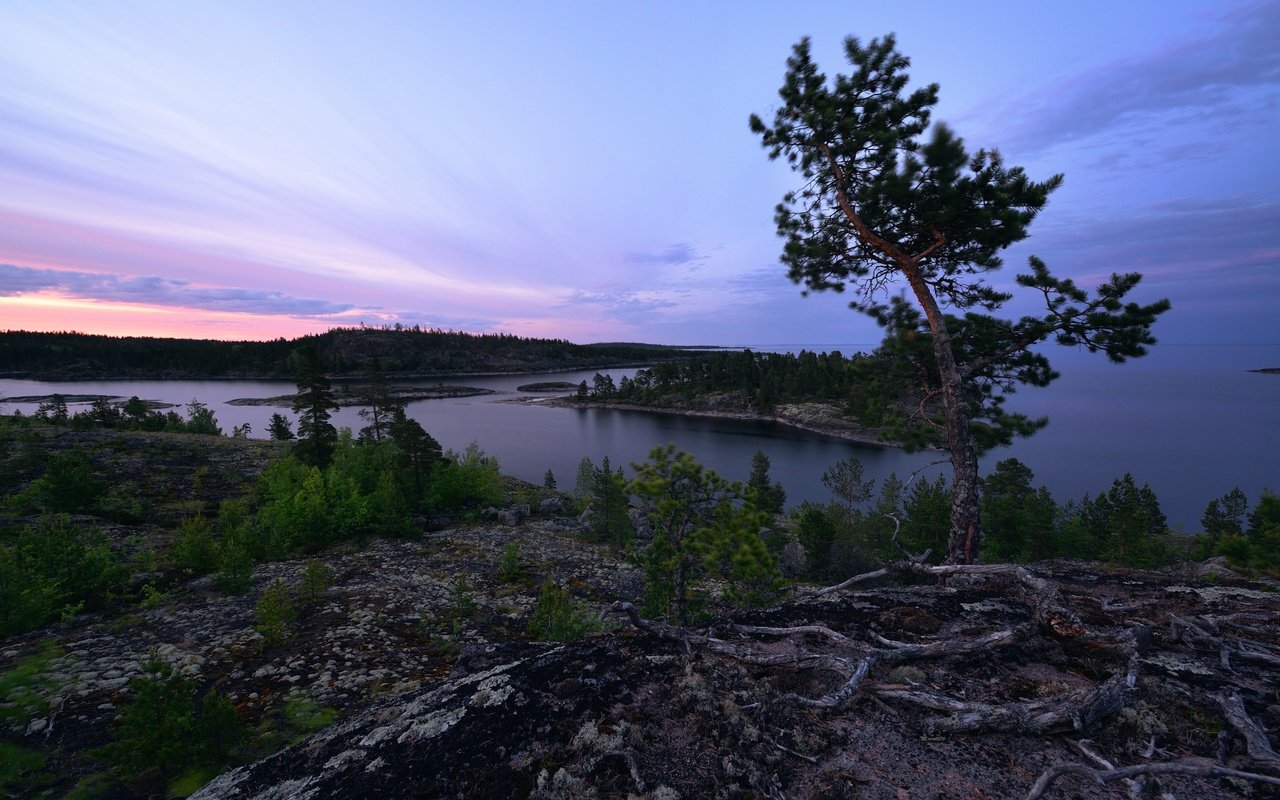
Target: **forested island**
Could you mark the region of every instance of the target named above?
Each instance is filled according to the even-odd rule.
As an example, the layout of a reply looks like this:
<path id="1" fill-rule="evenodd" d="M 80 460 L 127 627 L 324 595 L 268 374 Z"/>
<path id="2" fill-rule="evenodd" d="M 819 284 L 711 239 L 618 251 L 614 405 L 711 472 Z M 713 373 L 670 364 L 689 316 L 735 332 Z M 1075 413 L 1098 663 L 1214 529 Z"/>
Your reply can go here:
<path id="1" fill-rule="evenodd" d="M 642 344 L 576 344 L 563 340 L 527 338 L 506 334 L 477 334 L 397 326 L 390 328 L 337 328 L 323 333 L 286 340 L 228 342 L 209 340 L 103 336 L 77 333 L 0 332 L 0 377 L 58 380 L 133 378 L 148 379 L 211 378 L 295 378 L 298 350 L 313 350 L 325 370 L 335 378 L 360 377 L 373 367 L 387 377 L 404 378 L 493 373 L 512 373 L 604 368 L 647 364 L 680 352 L 679 348 Z"/>
<path id="2" fill-rule="evenodd" d="M 711 417 L 766 420 L 861 443 L 897 444 L 906 433 L 913 397 L 909 385 L 895 378 L 902 370 L 884 353 L 844 355 L 839 351 L 816 353 L 805 349 L 796 354 L 725 350 L 684 354 L 640 370 L 615 382 L 611 376 L 597 373 L 590 385 L 584 380 L 557 405 L 587 405 Z"/>

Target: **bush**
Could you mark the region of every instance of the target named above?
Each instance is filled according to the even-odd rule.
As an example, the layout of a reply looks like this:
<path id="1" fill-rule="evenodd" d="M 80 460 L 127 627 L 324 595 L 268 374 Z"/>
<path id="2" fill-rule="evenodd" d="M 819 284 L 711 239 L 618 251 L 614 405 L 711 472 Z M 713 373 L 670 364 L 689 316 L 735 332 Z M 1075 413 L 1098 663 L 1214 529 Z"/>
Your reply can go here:
<path id="1" fill-rule="evenodd" d="M 211 691 L 197 702 L 198 687 L 195 681 L 183 677 L 172 667 L 152 655 L 143 665 L 147 675 L 131 684 L 134 700 L 124 709 L 120 723 L 113 732 L 110 743 L 100 750 L 104 760 L 125 778 L 151 785 L 199 767 L 224 765 L 243 740 L 245 731 L 233 706 L 227 698 Z"/>
<path id="2" fill-rule="evenodd" d="M 513 583 L 518 579 L 520 571 L 519 554 L 519 544 L 515 541 L 509 541 L 504 548 L 503 555 L 498 568 L 498 575 L 501 582 L 506 583 Z"/>
<path id="3" fill-rule="evenodd" d="M 539 640 L 564 642 L 576 640 L 585 635 L 603 630 L 601 623 L 583 607 L 573 601 L 569 591 L 548 578 L 544 582 L 528 628 L 529 635 Z"/>
<path id="4" fill-rule="evenodd" d="M 300 602 L 306 605 L 312 605 L 320 601 L 331 582 L 332 573 L 323 563 L 315 559 L 309 559 L 304 567 L 302 580 L 298 594 Z"/>
<path id="5" fill-rule="evenodd" d="M 72 614 L 83 608 L 97 610 L 106 607 L 122 590 L 127 571 L 111 552 L 104 537 L 95 529 L 81 529 L 65 516 L 48 516 L 41 519 L 37 526 L 24 529 L 10 548 L 0 546 L 0 635 L 6 636 L 33 630 L 62 616 Z"/>
<path id="6" fill-rule="evenodd" d="M 287 585 L 281 579 L 276 579 L 264 591 L 256 607 L 254 629 L 264 637 L 264 646 L 268 648 L 280 645 L 289 635 L 288 625 L 298 616 L 292 604 Z"/>
<path id="7" fill-rule="evenodd" d="M 497 459 L 487 456 L 473 441 L 461 455 L 449 451 L 443 460 L 437 463 L 431 472 L 430 505 L 438 511 L 467 509 L 499 504 L 503 498 L 503 487 Z"/>
<path id="8" fill-rule="evenodd" d="M 243 595 L 250 590 L 254 561 L 248 549 L 240 540 L 244 537 L 243 528 L 238 534 L 224 535 L 219 547 L 217 572 L 215 576 L 215 582 L 222 591 L 234 595 Z"/>
<path id="9" fill-rule="evenodd" d="M 86 455 L 78 452 L 56 454 L 50 458 L 44 473 L 10 501 L 19 512 L 34 510 L 45 513 L 91 513 L 107 489 L 106 483 L 99 479 Z"/>
<path id="10" fill-rule="evenodd" d="M 170 557 L 175 566 L 187 574 L 198 576 L 207 574 L 217 569 L 219 562 L 219 555 L 217 543 L 213 538 L 211 526 L 201 514 L 181 521 L 170 552 Z"/>

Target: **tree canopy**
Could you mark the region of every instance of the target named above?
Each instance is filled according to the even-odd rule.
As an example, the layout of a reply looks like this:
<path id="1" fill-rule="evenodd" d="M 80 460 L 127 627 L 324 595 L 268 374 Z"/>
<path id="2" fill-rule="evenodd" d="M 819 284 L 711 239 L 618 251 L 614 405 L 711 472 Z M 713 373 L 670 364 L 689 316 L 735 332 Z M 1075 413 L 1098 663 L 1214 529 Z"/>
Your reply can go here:
<path id="1" fill-rule="evenodd" d="M 1028 227 L 1063 181 L 1061 174 L 1033 182 L 1020 167 L 1007 166 L 996 149 L 969 153 L 962 140 L 943 124 L 930 124 L 939 86 L 932 84 L 908 91 L 908 59 L 897 51 L 892 35 L 865 44 L 850 36 L 844 46 L 852 72 L 829 80 L 812 61 L 807 38 L 795 45 L 771 124 L 753 114 L 749 123 L 772 159 L 783 157 L 804 180 L 800 188 L 786 194 L 774 214 L 790 278 L 810 290 L 852 291 L 851 308 L 873 316 L 887 331 L 885 347 L 901 357 L 898 378 L 918 400 L 916 412 L 899 421 L 906 441 L 937 444 L 949 450 L 953 471 L 948 561 L 970 563 L 978 559 L 981 539 L 977 458 L 982 449 L 1031 433 L 1045 423 L 1002 410 L 1003 396 L 1022 384 L 1044 386 L 1057 377 L 1045 356 L 1028 348 L 1049 339 L 1103 353 L 1116 362 L 1144 354 L 1154 341 L 1149 326 L 1170 306 L 1164 299 L 1145 306 L 1123 300 L 1141 279 L 1137 273 L 1114 275 L 1091 295 L 1069 280 L 1054 277 L 1041 259 L 1030 258 L 1030 272 L 1016 277 L 1017 284 L 1043 297 L 1045 313 L 1009 321 L 989 315 L 1014 296 L 985 282 L 986 275 L 1002 266 L 1000 251 L 1028 236 Z"/>

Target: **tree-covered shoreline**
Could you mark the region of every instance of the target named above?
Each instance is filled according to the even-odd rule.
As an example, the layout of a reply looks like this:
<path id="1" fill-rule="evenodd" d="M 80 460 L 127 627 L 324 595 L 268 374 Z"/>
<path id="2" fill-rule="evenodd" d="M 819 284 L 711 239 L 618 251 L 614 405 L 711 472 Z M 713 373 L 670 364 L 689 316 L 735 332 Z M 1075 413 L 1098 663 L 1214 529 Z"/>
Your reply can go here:
<path id="1" fill-rule="evenodd" d="M 108 336 L 70 332 L 48 333 L 21 331 L 0 331 L 0 376 L 43 380 L 132 379 L 294 379 L 297 369 L 295 352 L 305 348 L 314 351 L 322 368 L 334 379 L 358 379 L 368 368 L 376 368 L 388 378 L 412 378 L 614 368 L 647 364 L 687 351 L 656 344 L 577 344 L 561 339 L 535 339 L 506 334 L 482 334 L 403 327 L 386 329 L 342 328 L 296 338 L 264 341 L 233 341 Z"/>
<path id="2" fill-rule="evenodd" d="M 684 415 L 774 422 L 849 441 L 890 446 L 928 447 L 934 442 L 903 440 L 898 434 L 916 399 L 902 386 L 892 354 L 882 350 L 846 356 L 840 352 L 758 353 L 749 349 L 740 351 L 713 351 L 660 362 L 615 382 L 611 376 L 597 373 L 590 385 L 583 381 L 573 396 L 549 404 L 605 407 Z"/>

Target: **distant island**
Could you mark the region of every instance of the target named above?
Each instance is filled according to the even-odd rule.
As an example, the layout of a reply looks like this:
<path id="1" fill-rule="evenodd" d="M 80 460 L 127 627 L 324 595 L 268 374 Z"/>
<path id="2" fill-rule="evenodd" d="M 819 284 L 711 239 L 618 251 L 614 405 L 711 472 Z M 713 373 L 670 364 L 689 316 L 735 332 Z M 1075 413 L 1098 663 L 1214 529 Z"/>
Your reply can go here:
<path id="1" fill-rule="evenodd" d="M 437 385 L 432 387 L 386 387 L 384 390 L 388 398 L 402 403 L 420 400 L 441 399 L 487 395 L 497 393 L 491 389 L 462 386 Z M 333 390 L 334 400 L 342 407 L 362 406 L 367 404 L 368 393 L 365 386 L 338 386 Z M 227 405 L 240 406 L 266 406 L 291 407 L 295 400 L 295 395 L 290 394 L 263 398 L 238 398 L 227 401 Z"/>
<path id="2" fill-rule="evenodd" d="M 0 332 L 0 377 L 42 380 L 131 379 L 294 379 L 297 350 L 312 349 L 329 375 L 336 380 L 359 380 L 375 367 L 385 379 L 407 379 L 461 375 L 502 374 L 642 366 L 681 356 L 693 350 L 648 344 L 575 344 L 566 340 L 528 338 L 507 334 L 478 334 L 397 326 L 392 328 L 337 328 L 321 334 L 267 341 L 231 341 L 104 336 L 76 333 Z"/>
<path id="3" fill-rule="evenodd" d="M 927 446 L 934 443 L 921 437 L 905 442 L 900 435 L 911 404 L 919 405 L 909 390 L 904 393 L 902 383 L 885 379 L 895 367 L 888 356 L 833 352 L 757 353 L 750 351 L 713 350 L 690 354 L 637 370 L 633 376 L 614 381 L 612 376 L 597 373 L 590 384 L 560 384 L 574 390 L 573 394 L 556 398 L 517 398 L 513 401 L 559 407 L 599 407 L 696 417 L 772 422 L 863 444 Z"/>
<path id="4" fill-rule="evenodd" d="M 1249 370 L 1250 372 L 1266 374 L 1280 374 L 1280 367 L 1273 367 L 1271 368 L 1264 368 Z"/>
<path id="5" fill-rule="evenodd" d="M 557 392 L 572 391 L 576 389 L 577 385 L 569 382 L 561 381 L 546 381 L 519 385 L 516 390 L 523 392 L 538 393 L 552 393 Z"/>

